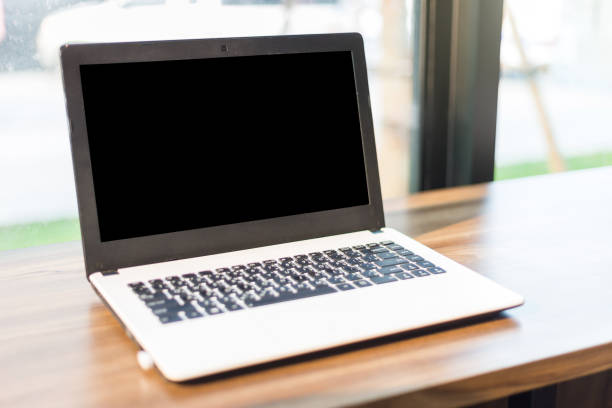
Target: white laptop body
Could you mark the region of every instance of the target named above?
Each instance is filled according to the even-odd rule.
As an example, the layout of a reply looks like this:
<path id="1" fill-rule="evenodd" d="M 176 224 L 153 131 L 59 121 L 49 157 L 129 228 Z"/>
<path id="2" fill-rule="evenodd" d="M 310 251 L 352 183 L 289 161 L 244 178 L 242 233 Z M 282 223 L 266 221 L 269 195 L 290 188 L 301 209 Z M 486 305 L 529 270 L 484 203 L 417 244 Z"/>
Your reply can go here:
<path id="1" fill-rule="evenodd" d="M 69 45 L 62 47 L 62 61 L 87 277 L 97 292 L 167 380 L 181 381 L 383 336 L 497 312 L 522 304 L 522 297 L 384 225 L 362 39 L 358 34 L 317 35 L 214 39 L 137 43 Z"/>

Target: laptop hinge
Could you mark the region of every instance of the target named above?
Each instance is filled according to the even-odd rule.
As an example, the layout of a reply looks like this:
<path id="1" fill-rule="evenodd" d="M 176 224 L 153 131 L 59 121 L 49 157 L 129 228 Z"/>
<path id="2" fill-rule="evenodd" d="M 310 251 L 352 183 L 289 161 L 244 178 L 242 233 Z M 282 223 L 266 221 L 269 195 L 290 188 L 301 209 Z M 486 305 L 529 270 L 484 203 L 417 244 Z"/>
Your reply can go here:
<path id="1" fill-rule="evenodd" d="M 110 270 L 100 271 L 100 272 L 103 276 L 112 275 L 118 274 L 118 271 L 115 269 L 108 269 Z"/>
<path id="2" fill-rule="evenodd" d="M 378 234 L 383 232 L 382 228 L 378 228 L 380 229 L 370 230 L 370 232 L 374 234 Z"/>

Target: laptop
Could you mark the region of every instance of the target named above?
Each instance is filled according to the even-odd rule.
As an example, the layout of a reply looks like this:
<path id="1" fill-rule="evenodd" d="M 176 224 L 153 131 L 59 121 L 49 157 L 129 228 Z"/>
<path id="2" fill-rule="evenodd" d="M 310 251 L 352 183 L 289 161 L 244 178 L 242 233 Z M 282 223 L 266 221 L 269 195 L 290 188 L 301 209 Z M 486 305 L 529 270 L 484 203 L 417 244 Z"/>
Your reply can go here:
<path id="1" fill-rule="evenodd" d="M 356 342 L 496 312 L 523 304 L 522 297 L 385 225 L 362 37 L 356 33 L 68 45 L 60 48 L 87 280 L 162 375 L 172 381 L 182 381 Z"/>

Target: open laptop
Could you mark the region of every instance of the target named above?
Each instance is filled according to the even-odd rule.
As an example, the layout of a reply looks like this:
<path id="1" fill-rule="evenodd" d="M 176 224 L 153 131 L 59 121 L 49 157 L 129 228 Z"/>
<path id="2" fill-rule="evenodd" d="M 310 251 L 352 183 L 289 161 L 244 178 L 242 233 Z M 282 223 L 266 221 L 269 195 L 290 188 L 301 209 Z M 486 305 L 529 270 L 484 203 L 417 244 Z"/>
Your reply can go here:
<path id="1" fill-rule="evenodd" d="M 65 45 L 61 54 L 87 279 L 166 379 L 180 381 L 372 338 L 504 310 L 522 304 L 522 297 L 394 230 L 385 228 L 362 38 L 358 33 L 129 43 Z"/>

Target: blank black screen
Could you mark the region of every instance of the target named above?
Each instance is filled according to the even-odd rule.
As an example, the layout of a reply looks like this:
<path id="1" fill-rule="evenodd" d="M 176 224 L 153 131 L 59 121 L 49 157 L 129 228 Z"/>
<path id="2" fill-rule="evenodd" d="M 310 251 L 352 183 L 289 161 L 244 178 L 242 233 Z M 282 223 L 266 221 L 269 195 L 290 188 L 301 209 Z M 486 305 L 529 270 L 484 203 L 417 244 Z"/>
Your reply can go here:
<path id="1" fill-rule="evenodd" d="M 354 76 L 351 52 L 347 51 L 129 63 L 84 65 L 80 67 L 87 128 L 101 241 L 109 241 L 369 204 Z"/>

